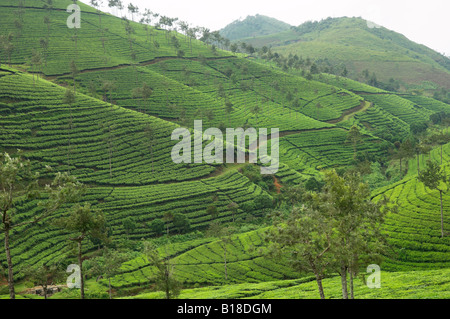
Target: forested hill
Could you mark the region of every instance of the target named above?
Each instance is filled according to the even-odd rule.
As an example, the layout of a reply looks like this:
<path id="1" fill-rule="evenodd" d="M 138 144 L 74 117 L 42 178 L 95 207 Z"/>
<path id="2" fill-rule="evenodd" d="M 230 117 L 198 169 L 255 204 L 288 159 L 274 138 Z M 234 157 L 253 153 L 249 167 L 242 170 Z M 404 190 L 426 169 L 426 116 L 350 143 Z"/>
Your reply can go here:
<path id="1" fill-rule="evenodd" d="M 360 18 L 329 18 L 319 21 L 309 21 L 285 31 L 269 35 L 249 38 L 240 40 L 257 48 L 265 47 L 271 47 L 272 51 L 287 56 L 291 54 L 316 61 L 322 65 L 340 72 L 344 66 L 348 70 L 348 77 L 367 83 L 371 76 L 375 74 L 377 81 L 385 83 L 394 82 L 401 86 L 406 90 L 420 90 L 424 92 L 436 93 L 446 98 L 450 87 L 450 59 L 443 55 L 423 45 L 413 42 L 403 35 Z M 446 92 L 440 92 L 443 88 Z"/>
<path id="2" fill-rule="evenodd" d="M 254 16 L 248 16 L 242 20 L 237 20 L 228 25 L 224 28 L 220 30 L 221 35 L 233 41 L 242 39 L 247 38 L 251 38 L 260 36 L 264 36 L 274 34 L 290 29 L 290 25 L 286 23 L 273 18 L 258 14 Z"/>

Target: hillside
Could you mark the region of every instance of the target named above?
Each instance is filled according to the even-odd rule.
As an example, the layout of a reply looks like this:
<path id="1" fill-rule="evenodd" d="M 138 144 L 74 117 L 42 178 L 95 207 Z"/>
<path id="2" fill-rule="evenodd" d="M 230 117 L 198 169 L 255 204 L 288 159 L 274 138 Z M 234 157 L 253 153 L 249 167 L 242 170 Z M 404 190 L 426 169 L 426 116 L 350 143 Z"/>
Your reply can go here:
<path id="1" fill-rule="evenodd" d="M 233 41 L 242 39 L 246 38 L 250 38 L 269 35 L 275 34 L 289 29 L 291 26 L 288 24 L 273 18 L 258 14 L 254 16 L 248 16 L 242 20 L 237 20 L 228 25 L 224 28 L 220 30 L 221 35 Z"/>
<path id="2" fill-rule="evenodd" d="M 430 117 L 450 112 L 450 105 L 425 96 L 387 91 L 344 77 L 321 73 L 307 77 L 300 72 L 283 69 L 257 58 L 225 50 L 207 41 L 200 41 L 201 36 L 182 33 L 159 24 L 149 25 L 118 18 L 81 3 L 81 29 L 69 29 L 66 24 L 68 0 L 38 1 L 1 0 L 0 8 L 0 152 L 16 155 L 19 148 L 47 184 L 55 172 L 70 172 L 87 186 L 83 200 L 105 214 L 107 230 L 115 248 L 127 252 L 128 259 L 111 279 L 115 295 L 131 295 L 153 286 L 154 269 L 142 253 L 143 240 L 151 240 L 176 266 L 176 278 L 187 288 L 202 287 L 181 294 L 187 298 L 198 296 L 230 296 L 216 286 L 236 291 L 236 296 L 280 297 L 289 288 L 312 291 L 310 274 L 295 272 L 284 259 L 271 259 L 265 253 L 265 235 L 270 226 L 269 212 L 282 200 L 283 189 L 321 178 L 324 169 L 346 170 L 365 162 L 384 166 L 383 188 L 373 189 L 373 199 L 378 200 L 385 194 L 401 203 L 398 215 L 388 215 L 384 229 L 396 254 L 386 257 L 383 270 L 395 281 L 418 270 L 445 287 L 445 281 L 433 271 L 450 267 L 448 238 L 440 239 L 436 193 L 425 188 L 416 178 L 416 160 L 409 160 L 407 176 L 398 173 L 397 163 L 389 160 L 396 145 L 410 136 L 412 128 L 430 123 Z M 170 137 L 176 128 L 186 128 L 193 134 L 195 120 L 203 120 L 203 129 L 217 127 L 223 133 L 228 128 L 279 128 L 279 169 L 274 175 L 260 175 L 261 160 L 255 166 L 244 163 L 175 163 L 170 154 L 177 141 Z M 11 233 L 11 249 L 15 280 L 23 287 L 28 284 L 26 270 L 37 265 L 60 262 L 64 267 L 77 261 L 69 244 L 69 234 L 51 223 L 68 212 L 65 206 L 40 222 L 15 228 Z M 424 48 L 410 47 L 418 59 L 402 53 L 406 45 L 394 44 L 371 33 L 361 62 L 382 63 L 387 56 L 397 61 L 400 67 L 413 61 L 441 76 L 444 86 L 450 83 L 446 64 Z M 336 21 L 338 26 L 313 31 L 297 30 L 306 40 L 292 45 L 324 43 L 357 21 L 353 18 Z M 216 222 L 237 228 L 227 244 L 229 279 L 223 276 L 223 248 L 220 238 L 205 231 Z M 31 219 L 42 211 L 37 199 L 20 197 L 15 202 L 13 222 Z M 87 289 L 93 298 L 107 298 L 108 281 L 89 274 Z M 282 32 L 290 34 L 289 26 L 258 15 L 257 20 L 266 25 L 256 39 L 263 33 Z M 82 249 L 87 264 L 101 252 L 99 242 L 87 237 Z M 358 35 L 347 32 L 348 42 L 342 42 L 342 50 L 333 50 L 336 57 L 351 52 L 351 40 L 371 32 L 360 26 Z M 360 141 L 352 145 L 347 137 L 354 124 L 360 129 Z M 449 163 L 450 146 L 443 145 L 443 159 Z M 58 297 L 71 298 L 75 291 L 66 289 Z M 449 197 L 446 193 L 444 207 L 448 224 Z M 183 216 L 187 222 L 180 226 L 172 215 Z M 325 51 L 305 47 L 305 53 L 318 54 Z M 386 51 L 373 55 L 379 44 L 384 43 Z M 243 291 L 243 285 L 254 287 L 254 295 Z M 0 264 L 6 269 L 7 261 L 2 249 Z M 438 159 L 440 148 L 435 148 L 429 157 Z M 194 153 L 196 145 L 191 134 L 190 152 Z M 159 294 L 151 292 L 140 297 L 158 298 Z M 417 296 L 428 296 L 430 289 L 423 289 Z M 326 285 L 336 286 L 336 278 L 330 278 Z M 376 296 L 389 298 L 396 293 L 383 293 Z M 272 50 L 288 50 L 289 46 L 278 46 Z M 246 23 L 258 26 L 250 16 Z M 73 92 L 73 99 L 67 99 L 68 92 Z M 6 239 L 1 231 L 0 242 Z M 301 297 L 293 293 L 285 296 Z M 316 297 L 306 293 L 303 297 Z"/>
<path id="3" fill-rule="evenodd" d="M 270 46 L 273 52 L 281 53 L 286 56 L 290 54 L 312 59 L 314 61 L 320 61 L 336 70 L 341 70 L 344 65 L 348 69 L 348 77 L 367 83 L 367 79 L 362 72 L 368 70 L 369 77 L 375 72 L 377 80 L 387 84 L 392 79 L 398 82 L 407 89 L 422 89 L 431 92 L 439 88 L 450 89 L 450 60 L 444 56 L 423 45 L 415 43 L 400 34 L 382 27 L 374 29 L 367 21 L 360 18 L 329 18 L 318 22 L 307 22 L 291 29 L 276 34 L 246 39 L 244 41 L 257 47 Z"/>

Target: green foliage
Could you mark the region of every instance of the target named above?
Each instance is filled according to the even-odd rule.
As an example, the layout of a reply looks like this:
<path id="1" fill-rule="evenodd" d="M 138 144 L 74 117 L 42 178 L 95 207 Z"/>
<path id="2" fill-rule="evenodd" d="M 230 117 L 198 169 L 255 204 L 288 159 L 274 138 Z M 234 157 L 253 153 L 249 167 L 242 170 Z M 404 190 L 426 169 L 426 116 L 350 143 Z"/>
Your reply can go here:
<path id="1" fill-rule="evenodd" d="M 358 147 L 356 159 L 378 159 L 386 156 L 391 143 L 404 140 L 411 131 L 423 128 L 424 119 L 444 124 L 448 105 L 421 95 L 399 95 L 344 78 L 321 73 L 326 66 L 329 72 L 355 77 L 353 65 L 329 63 L 287 54 L 284 58 L 267 47 L 260 50 L 250 42 L 240 46 L 247 53 L 274 57 L 263 61 L 252 58 L 243 59 L 219 48 L 229 46 L 217 33 L 202 29 L 204 43 L 196 40 L 192 30 L 185 35 L 116 18 L 80 3 L 83 13 L 83 27 L 77 31 L 76 38 L 67 37 L 66 12 L 68 1 L 56 0 L 52 3 L 28 2 L 19 22 L 15 24 L 17 1 L 5 0 L 0 15 L 0 43 L 0 149 L 11 153 L 18 148 L 25 149 L 24 158 L 30 160 L 30 167 L 42 177 L 41 185 L 49 183 L 54 176 L 45 169 L 47 165 L 60 172 L 69 172 L 88 186 L 82 199 L 92 206 L 81 204 L 74 210 L 95 212 L 102 211 L 108 223 L 100 229 L 101 234 L 107 232 L 116 246 L 139 250 L 142 238 L 154 238 L 154 243 L 174 243 L 158 250 L 161 256 L 168 253 L 177 265 L 176 279 L 191 285 L 258 282 L 299 277 L 285 263 L 264 258 L 254 249 L 264 247 L 261 232 L 251 231 L 262 222 L 254 218 L 272 206 L 272 196 L 275 191 L 273 176 L 262 176 L 257 165 L 244 166 L 241 174 L 230 166 L 199 164 L 175 164 L 170 160 L 171 132 L 180 124 L 189 128 L 195 119 L 202 119 L 205 127 L 280 127 L 280 168 L 275 176 L 282 185 L 280 197 L 297 204 L 303 190 L 287 187 L 308 182 L 307 187 L 313 190 L 323 168 L 344 168 L 354 163 L 352 146 L 344 142 L 353 125 L 358 126 L 362 140 Z M 13 260 L 21 265 L 15 271 L 17 280 L 24 277 L 23 268 L 61 261 L 67 257 L 67 241 L 77 235 L 54 226 L 54 221 L 66 219 L 73 212 L 69 205 L 50 205 L 60 199 L 68 199 L 72 193 L 57 193 L 55 184 L 40 199 L 26 198 L 21 191 L 14 202 L 13 221 L 20 225 L 11 232 Z M 386 228 L 393 236 L 391 244 L 400 250 L 400 261 L 391 258 L 386 265 L 392 269 L 431 268 L 449 264 L 445 246 L 434 239 L 435 219 L 428 216 L 435 210 L 433 197 L 410 180 L 384 191 L 404 201 L 405 210 L 393 216 Z M 328 22 L 303 25 L 312 41 L 301 41 L 295 45 L 312 45 L 313 49 L 305 49 L 303 56 L 327 53 L 325 43 L 333 45 L 338 36 L 346 35 L 342 43 L 349 43 L 364 32 L 353 31 L 327 34 L 335 27 Z M 333 59 L 346 52 L 360 62 L 368 55 L 376 61 L 388 58 L 403 69 L 402 61 L 416 66 L 413 57 L 378 51 L 389 47 L 387 42 L 362 37 L 364 49 L 356 53 L 353 46 L 339 45 L 332 50 Z M 131 256 L 111 282 L 114 287 L 133 287 L 148 282 L 157 269 L 149 265 L 144 257 Z M 209 226 L 213 220 L 225 225 L 233 221 L 244 234 L 234 235 L 226 245 L 218 238 L 205 238 L 197 232 Z M 386 79 L 383 63 L 366 66 L 368 82 L 376 69 L 376 82 L 389 83 L 393 88 L 404 81 Z M 374 187 L 399 180 L 399 173 L 389 180 L 381 181 L 384 168 L 377 167 L 368 178 Z M 81 248 L 82 255 L 93 254 L 101 244 L 94 231 Z M 89 286 L 86 297 L 107 298 L 106 281 L 102 280 L 98 291 Z M 39 71 L 53 81 L 36 80 L 25 71 Z M 223 277 L 223 247 L 227 250 L 228 282 Z M 313 40 L 320 32 L 329 38 L 323 44 Z M 277 40 L 287 39 L 295 32 L 287 29 Z M 353 20 L 337 20 L 346 31 Z M 164 16 L 162 28 L 175 22 Z M 47 210 L 52 210 L 52 214 L 34 223 Z M 76 292 L 66 291 L 61 296 L 76 297 Z M 104 218 L 94 213 L 93 225 Z M 415 188 L 420 191 L 405 194 L 403 190 Z M 425 226 L 416 226 L 413 219 L 420 219 Z M 390 167 L 386 174 L 398 172 L 397 167 Z M 21 71 L 5 66 L 5 62 L 19 67 Z M 162 236 L 165 227 L 174 231 Z M 436 74 L 442 76 L 442 69 L 436 66 Z M 5 256 L 0 256 L 0 263 L 7 264 Z M 60 174 L 60 185 L 68 175 Z M 207 211 L 210 206 L 216 207 L 214 214 Z M 432 82 L 423 87 L 438 88 Z M 412 162 L 408 174 L 415 172 Z M 372 36 L 387 37 L 383 32 Z M 444 161 L 448 151 L 444 144 Z M 376 41 L 377 53 L 372 49 Z M 428 52 L 421 52 L 419 60 Z M 33 223 L 21 225 L 25 220 Z"/>
<path id="2" fill-rule="evenodd" d="M 144 242 L 144 253 L 148 260 L 149 264 L 156 268 L 156 272 L 155 276 L 154 281 L 158 290 L 162 290 L 165 294 L 165 299 L 172 299 L 177 298 L 180 292 L 180 284 L 174 277 L 174 266 L 168 258 L 161 257 L 159 253 L 153 245 L 147 242 Z"/>
<path id="3" fill-rule="evenodd" d="M 397 203 L 399 209 L 397 214 L 388 214 L 383 228 L 384 232 L 389 235 L 388 242 L 393 248 L 394 254 L 387 257 L 383 264 L 385 269 L 391 271 L 406 271 L 412 268 L 419 270 L 448 268 L 450 261 L 448 254 L 449 237 L 441 238 L 441 233 L 439 191 L 427 189 L 417 178 L 417 171 L 411 170 L 416 164 L 416 160 L 409 160 L 411 173 L 401 181 L 376 190 L 372 195 L 375 201 L 380 199 L 384 195 L 388 196 L 393 203 Z M 433 161 L 438 162 L 440 158 L 440 151 L 436 149 L 429 154 Z M 444 149 L 444 161 L 449 159 L 450 152 L 448 145 Z M 443 203 L 447 202 L 449 198 L 448 193 L 443 195 Z M 448 216 L 444 214 L 444 225 L 449 223 Z M 444 205 L 444 212 L 447 211 Z"/>
<path id="4" fill-rule="evenodd" d="M 179 232 L 184 233 L 188 232 L 190 229 L 191 225 L 188 217 L 184 214 L 180 213 L 176 213 L 173 217 L 173 226 L 177 228 Z"/>
<path id="5" fill-rule="evenodd" d="M 365 285 L 363 280 L 359 278 L 355 283 L 355 299 L 444 299 L 449 297 L 449 285 L 446 279 L 450 273 L 448 269 L 441 270 L 405 272 L 382 272 L 381 278 L 382 282 L 382 289 L 370 289 Z M 224 299 L 248 299 L 318 299 L 316 284 L 313 278 L 307 277 L 302 279 L 276 281 L 260 283 L 251 283 L 205 287 L 193 289 L 185 289 L 181 291 L 180 298 L 185 299 L 201 299 L 205 298 Z M 323 285 L 327 293 L 326 297 L 329 299 L 337 299 L 341 298 L 340 278 L 337 277 L 323 279 Z M 153 293 L 147 293 L 127 298 L 134 299 L 153 299 L 160 298 L 159 294 Z"/>
<path id="6" fill-rule="evenodd" d="M 223 36 L 233 41 L 257 36 L 266 35 L 277 33 L 290 28 L 288 24 L 269 17 L 258 14 L 254 16 L 247 16 L 244 20 L 240 21 L 235 21 L 220 31 Z"/>
<path id="7" fill-rule="evenodd" d="M 315 177 L 312 177 L 308 179 L 305 184 L 305 189 L 308 191 L 312 191 L 319 192 L 323 186 L 324 184 L 323 182 L 319 182 Z"/>
<path id="8" fill-rule="evenodd" d="M 157 235 L 161 235 L 164 233 L 165 225 L 164 221 L 161 219 L 155 219 L 151 222 L 150 227 L 151 231 Z"/>

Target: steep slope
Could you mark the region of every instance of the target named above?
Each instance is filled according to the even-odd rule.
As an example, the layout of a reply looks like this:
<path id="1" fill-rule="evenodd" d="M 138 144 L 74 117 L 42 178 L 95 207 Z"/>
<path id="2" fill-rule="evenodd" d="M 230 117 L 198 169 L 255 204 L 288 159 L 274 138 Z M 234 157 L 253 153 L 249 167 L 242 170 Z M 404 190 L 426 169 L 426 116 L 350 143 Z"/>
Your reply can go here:
<path id="1" fill-rule="evenodd" d="M 378 158 L 386 155 L 387 149 L 395 139 L 383 134 L 388 128 L 404 136 L 409 132 L 410 126 L 436 112 L 448 109 L 448 105 L 409 96 L 406 100 L 397 95 L 368 86 L 356 89 L 334 80 L 327 81 L 318 78 L 311 80 L 247 58 L 241 58 L 175 32 L 141 25 L 97 12 L 82 4 L 82 28 L 76 32 L 65 25 L 68 14 L 64 9 L 73 1 L 55 0 L 53 9 L 45 9 L 42 1 L 26 2 L 27 6 L 19 9 L 17 1 L 5 1 L 0 4 L 0 35 L 12 34 L 13 51 L 0 51 L 0 150 L 14 153 L 19 147 L 45 177 L 52 177 L 43 168 L 47 164 L 60 171 L 70 171 L 89 186 L 85 199 L 106 213 L 112 237 L 120 243 L 129 241 L 133 244 L 156 235 L 149 225 L 156 219 L 161 219 L 166 211 L 184 214 L 190 219 L 192 229 L 206 228 L 214 218 L 206 212 L 208 206 L 215 205 L 219 212 L 218 221 L 229 222 L 233 217 L 227 205 L 235 201 L 239 206 L 238 217 L 243 218 L 261 215 L 263 207 L 255 207 L 255 198 L 261 194 L 269 196 L 265 190 L 230 166 L 202 164 L 174 164 L 169 152 L 175 143 L 170 137 L 172 131 L 181 125 L 192 129 L 194 119 L 204 119 L 204 126 L 274 128 L 280 128 L 280 169 L 276 176 L 283 183 L 298 183 L 318 174 L 322 168 L 344 167 L 352 163 L 353 148 L 346 140 L 348 130 L 354 120 L 361 125 L 364 142 L 357 151 Z M 20 270 L 41 261 L 62 261 L 67 243 L 67 234 L 53 227 L 45 220 L 42 224 L 16 230 L 12 235 L 13 262 L 18 264 L 17 279 L 24 275 Z M 266 269 L 265 260 L 248 251 L 243 242 L 255 234 L 236 236 L 233 246 L 239 258 L 233 259 L 236 282 L 271 280 L 296 277 L 286 266 L 273 263 Z M 188 252 L 179 260 L 189 266 L 184 275 L 191 282 L 223 283 L 217 241 L 199 250 L 215 250 L 213 259 L 206 258 L 200 263 L 192 262 L 198 251 Z M 16 218 L 23 219 L 37 213 L 36 202 L 19 200 Z M 77 91 L 73 105 L 63 103 L 64 93 L 75 84 Z M 140 264 L 130 272 L 137 272 L 135 280 L 126 280 L 118 285 L 133 285 L 143 280 Z M 216 267 L 203 279 L 192 275 L 200 266 L 206 268 L 212 264 Z M 138 224 L 134 230 L 126 230 L 123 223 L 129 217 Z M 150 96 L 145 99 L 139 89 L 145 83 L 151 90 Z M 42 53 L 42 63 L 32 63 L 33 51 Z M 85 252 L 95 251 L 94 243 L 85 244 Z M 171 231 L 178 231 L 171 222 L 166 222 Z M 22 28 L 16 28 L 15 20 L 22 21 Z M 51 22 L 48 26 L 43 21 L 48 16 Z M 5 67 L 5 60 L 14 67 Z M 0 260 L 4 265 L 5 260 L 2 253 Z M 40 45 L 48 40 L 49 46 Z M 65 213 L 60 210 L 56 217 Z"/>
<path id="2" fill-rule="evenodd" d="M 252 202 L 255 197 L 266 192 L 235 170 L 210 177 L 217 167 L 205 164 L 174 164 L 171 159 L 171 149 L 176 142 L 169 137 L 178 125 L 140 113 L 105 103 L 78 93 L 73 107 L 61 102 L 65 89 L 44 80 L 33 82 L 32 76 L 12 69 L 2 68 L 0 75 L 0 138 L 2 151 L 15 153 L 17 148 L 23 149 L 25 158 L 30 159 L 43 178 L 52 178 L 52 174 L 43 169 L 48 164 L 56 171 L 69 171 L 88 185 L 88 194 L 82 199 L 105 211 L 112 237 L 120 242 L 126 232 L 129 239 L 138 241 L 143 237 L 155 235 L 149 226 L 152 221 L 163 217 L 164 212 L 183 213 L 189 218 L 193 229 L 207 226 L 212 218 L 205 210 L 210 205 L 218 205 L 218 220 L 230 221 L 232 217 L 227 205 L 234 201 L 242 206 L 245 202 Z M 39 261 L 62 260 L 67 243 L 67 234 L 51 225 L 49 221 L 67 212 L 61 209 L 55 216 L 47 218 L 40 224 L 15 229 L 11 235 L 13 261 L 21 268 Z M 16 220 L 22 220 L 40 211 L 35 202 L 22 198 L 17 204 Z M 131 217 L 137 224 L 136 229 L 130 233 L 124 231 L 123 220 Z M 86 251 L 93 249 L 93 243 L 88 243 Z M 1 253 L 0 261 L 5 263 L 5 256 Z M 150 128 L 153 138 L 147 135 Z M 238 216 L 244 213 L 240 208 Z"/>
<path id="3" fill-rule="evenodd" d="M 25 7 L 21 8 L 17 1 L 1 1 L 0 6 L 1 35 L 12 35 L 11 43 L 13 47 L 10 60 L 7 53 L 1 46 L 0 56 L 3 62 L 7 60 L 14 65 L 19 65 L 28 70 L 41 72 L 46 75 L 59 75 L 72 73 L 71 62 L 75 61 L 78 71 L 90 69 L 108 68 L 153 60 L 155 57 L 176 56 L 182 51 L 184 56 L 189 57 L 202 55 L 207 56 L 215 56 L 212 52 L 198 40 L 192 39 L 175 32 L 153 27 L 146 28 L 140 24 L 103 13 L 97 13 L 96 10 L 78 1 L 81 8 L 81 24 L 79 29 L 68 29 L 67 20 L 70 15 L 65 9 L 74 2 L 67 0 L 55 0 L 51 8 L 45 7 L 46 1 L 27 1 Z M 43 63 L 32 70 L 31 59 L 33 50 L 41 53 Z M 224 54 L 218 51 L 217 55 Z"/>

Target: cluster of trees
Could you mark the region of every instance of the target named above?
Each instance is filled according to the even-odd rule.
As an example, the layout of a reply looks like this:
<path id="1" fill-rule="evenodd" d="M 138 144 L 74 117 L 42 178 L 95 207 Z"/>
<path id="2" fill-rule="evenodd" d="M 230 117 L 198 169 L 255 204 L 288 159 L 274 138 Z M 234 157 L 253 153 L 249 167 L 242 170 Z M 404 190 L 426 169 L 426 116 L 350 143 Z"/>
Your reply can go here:
<path id="1" fill-rule="evenodd" d="M 344 299 L 354 298 L 354 281 L 362 268 L 370 263 L 381 263 L 381 254 L 386 251 L 385 237 L 380 230 L 387 212 L 396 208 L 384 200 L 377 203 L 372 202 L 370 198 L 371 193 L 367 184 L 361 182 L 359 174 L 347 173 L 341 176 L 334 170 L 324 173 L 324 184 L 320 191 L 307 192 L 300 186 L 294 187 L 288 199 L 290 204 L 289 210 L 277 212 L 274 216 L 274 224 L 267 237 L 269 244 L 269 255 L 276 257 L 283 255 L 287 256 L 292 266 L 299 271 L 313 273 L 317 282 L 320 298 L 325 298 L 322 281 L 327 275 L 336 273 L 340 274 L 342 286 L 342 295 Z"/>
<path id="2" fill-rule="evenodd" d="M 385 168 L 384 177 L 391 180 L 394 177 L 399 180 L 407 173 L 408 167 L 404 163 L 411 159 L 417 159 L 417 169 L 418 175 L 425 164 L 425 156 L 429 155 L 431 160 L 431 150 L 437 146 L 440 148 L 440 165 L 443 165 L 443 146 L 450 142 L 450 135 L 445 128 L 448 124 L 448 118 L 445 112 L 434 114 L 431 118 L 431 123 L 425 122 L 412 124 L 410 127 L 410 135 L 403 139 L 398 140 L 392 143 L 392 146 L 386 145 L 389 156 L 376 159 L 377 163 Z M 357 152 L 357 147 L 362 141 L 362 134 L 357 125 L 351 127 L 347 136 L 347 142 L 352 144 L 354 154 L 353 158 L 354 166 L 351 170 L 359 172 L 362 175 L 368 175 L 372 173 L 371 164 L 375 159 L 369 158 L 365 155 Z M 387 173 L 386 166 L 389 160 L 398 161 L 398 174 L 397 170 Z M 430 130 L 432 124 L 443 124 L 443 130 L 440 131 L 435 129 Z"/>
<path id="3" fill-rule="evenodd" d="M 445 103 L 450 104 L 450 90 L 444 89 L 446 88 L 441 88 L 441 89 L 434 92 L 433 94 L 433 98 L 441 101 Z"/>
<path id="4" fill-rule="evenodd" d="M 427 132 L 428 127 L 427 123 L 422 124 L 411 125 L 411 135 L 402 142 L 398 141 L 393 144 L 395 148 L 391 150 L 391 159 L 399 162 L 400 179 L 402 178 L 409 166 L 404 167 L 403 162 L 416 157 L 417 175 L 417 179 L 421 182 L 428 188 L 439 192 L 441 221 L 441 237 L 445 237 L 443 210 L 443 194 L 447 192 L 449 180 L 446 173 L 446 164 L 443 157 L 443 146 L 450 143 L 450 133 L 446 129 Z M 349 132 L 348 140 L 353 143 L 356 157 L 356 146 L 361 140 L 361 135 L 357 127 L 353 126 Z M 360 162 L 357 167 L 348 171 L 357 171 L 364 175 L 371 173 L 370 163 Z M 448 118 L 445 112 L 435 114 L 432 118 L 433 123 L 448 125 Z M 437 146 L 440 150 L 439 161 L 433 161 L 431 155 L 431 150 Z M 426 155 L 430 155 L 424 164 Z"/>
<path id="5" fill-rule="evenodd" d="M 446 167 L 443 165 L 429 159 L 427 162 L 426 168 L 418 174 L 418 180 L 424 184 L 428 188 L 439 192 L 440 204 L 441 228 L 441 239 L 448 234 L 444 229 L 444 221 L 443 198 L 443 194 L 449 191 L 450 178 L 447 174 Z"/>
<path id="6" fill-rule="evenodd" d="M 170 17 L 153 12 L 146 8 L 140 10 L 138 6 L 134 5 L 133 3 L 129 3 L 127 7 L 128 12 L 131 16 L 132 21 L 137 21 L 142 24 L 147 36 L 147 41 L 152 43 L 151 36 L 152 38 L 151 28 L 148 26 L 153 26 L 157 29 L 161 29 L 166 31 L 166 38 L 169 44 L 174 41 L 174 37 L 170 37 L 170 33 L 173 31 L 177 31 L 183 33 L 190 45 L 191 53 L 192 51 L 192 39 L 198 39 L 215 47 L 219 46 L 223 48 L 229 47 L 230 41 L 221 36 L 217 30 L 213 32 L 208 28 L 197 26 L 191 26 L 188 22 L 180 20 L 176 17 Z M 125 8 L 123 1 L 119 0 L 108 0 L 107 6 L 117 13 L 118 10 L 123 20 L 127 20 L 127 16 L 122 16 L 122 12 Z M 98 9 L 103 5 L 103 0 L 91 0 L 90 4 Z M 183 56 L 184 54 L 179 50 L 177 54 Z M 153 44 L 157 47 L 160 45 L 154 41 Z"/>
<path id="7" fill-rule="evenodd" d="M 329 62 L 328 59 L 323 60 L 319 59 L 313 60 L 309 57 L 304 58 L 295 54 L 290 53 L 286 56 L 277 52 L 273 53 L 270 47 L 264 46 L 260 48 L 256 48 L 251 45 L 244 42 L 232 43 L 228 49 L 234 53 L 239 52 L 246 53 L 250 55 L 258 55 L 258 57 L 267 61 L 275 63 L 280 68 L 286 72 L 290 70 L 300 72 L 302 76 L 306 77 L 308 80 L 312 80 L 313 75 L 321 73 L 327 73 L 347 77 L 348 75 L 348 71 L 345 64 L 341 63 L 338 65 L 334 65 Z"/>
<path id="8" fill-rule="evenodd" d="M 17 10 L 14 12 L 15 14 L 14 24 L 15 32 L 10 32 L 5 35 L 0 35 L 0 66 L 2 60 L 1 56 L 3 52 L 5 55 L 5 64 L 7 57 L 9 67 L 11 64 L 11 57 L 14 50 L 16 48 L 13 42 L 14 39 L 19 39 L 22 35 L 23 28 L 24 24 L 24 15 L 25 11 L 24 0 L 18 0 Z"/>
<path id="9" fill-rule="evenodd" d="M 15 34 L 11 32 L 7 34 L 9 35 L 0 35 L 0 64 L 1 66 L 2 57 L 2 53 L 4 52 L 6 57 L 5 58 L 5 64 L 6 62 L 6 58 L 8 61 L 8 65 L 11 66 L 11 59 L 12 53 L 15 47 L 13 43 L 14 35 Z"/>
<path id="10" fill-rule="evenodd" d="M 319 32 L 331 27 L 333 23 L 342 19 L 338 18 L 339 19 L 329 17 L 325 19 L 323 19 L 320 21 L 308 21 L 298 26 L 294 26 L 290 29 L 301 35 L 302 35 L 313 32 Z"/>
<path id="11" fill-rule="evenodd" d="M 6 35 L 0 35 L 0 66 L 2 60 L 1 56 L 3 51 L 5 55 L 5 62 L 6 60 L 6 56 L 8 61 L 8 65 L 11 66 L 11 57 L 13 52 L 16 47 L 12 41 L 19 39 L 22 35 L 24 24 L 25 4 L 25 0 L 17 0 L 17 10 L 14 11 L 15 16 L 14 23 L 15 32 L 10 32 Z M 46 43 L 43 43 L 41 38 L 41 45 L 44 45 Z M 53 0 L 46 0 L 51 2 Z"/>
<path id="12" fill-rule="evenodd" d="M 399 161 L 400 171 L 402 177 L 405 172 L 402 163 L 403 160 L 407 160 L 416 157 L 417 161 L 417 169 L 419 174 L 421 170 L 421 156 L 423 162 L 423 157 L 428 154 L 431 156 L 431 151 L 433 147 L 438 146 L 440 147 L 440 164 L 443 165 L 443 145 L 444 145 L 450 142 L 450 134 L 447 132 L 442 131 L 438 132 L 435 132 L 430 135 L 426 135 L 425 132 L 421 132 L 421 134 L 412 135 L 406 139 L 402 142 L 394 142 L 395 149 L 393 151 L 392 159 Z"/>

